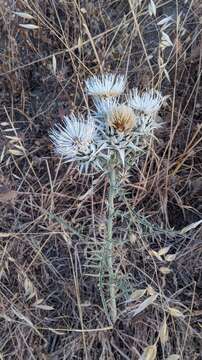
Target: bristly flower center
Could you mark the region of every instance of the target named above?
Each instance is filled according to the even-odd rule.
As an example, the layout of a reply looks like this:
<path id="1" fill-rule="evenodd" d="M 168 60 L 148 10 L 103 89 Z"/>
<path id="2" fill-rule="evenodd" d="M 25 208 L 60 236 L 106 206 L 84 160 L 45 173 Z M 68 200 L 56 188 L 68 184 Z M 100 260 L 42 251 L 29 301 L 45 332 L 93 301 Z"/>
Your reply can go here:
<path id="1" fill-rule="evenodd" d="M 72 139 L 72 146 L 74 147 L 75 151 L 81 152 L 84 153 L 87 151 L 90 144 L 90 141 L 86 140 L 85 140 L 82 138 L 76 137 Z"/>
<path id="2" fill-rule="evenodd" d="M 114 128 L 117 132 L 122 133 L 128 133 L 135 127 L 136 123 L 134 111 L 128 106 L 124 105 L 119 105 L 121 106 L 118 106 L 111 111 L 108 116 L 108 122 L 109 126 Z"/>

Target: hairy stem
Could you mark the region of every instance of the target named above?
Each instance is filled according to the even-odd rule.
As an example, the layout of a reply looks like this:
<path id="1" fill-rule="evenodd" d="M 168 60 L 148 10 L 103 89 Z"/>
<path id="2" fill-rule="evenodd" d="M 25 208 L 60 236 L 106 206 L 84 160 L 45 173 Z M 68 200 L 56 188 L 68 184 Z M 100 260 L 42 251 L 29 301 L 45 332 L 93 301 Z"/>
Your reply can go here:
<path id="1" fill-rule="evenodd" d="M 108 199 L 108 211 L 107 232 L 107 259 L 109 278 L 109 286 L 110 298 L 111 316 L 113 324 L 115 322 L 117 317 L 116 298 L 116 294 L 115 275 L 113 269 L 113 229 L 114 207 L 115 188 L 116 180 L 116 176 L 114 167 L 112 166 L 109 173 L 109 183 L 110 183 Z"/>

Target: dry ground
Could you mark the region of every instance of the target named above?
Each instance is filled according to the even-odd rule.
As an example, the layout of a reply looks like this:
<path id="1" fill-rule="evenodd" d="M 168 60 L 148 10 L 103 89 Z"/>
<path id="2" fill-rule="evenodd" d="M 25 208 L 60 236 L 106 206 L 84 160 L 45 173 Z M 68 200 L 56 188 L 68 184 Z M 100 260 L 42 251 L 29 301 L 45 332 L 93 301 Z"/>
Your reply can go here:
<path id="1" fill-rule="evenodd" d="M 151 355 L 152 349 L 143 358 L 148 360 L 155 359 L 202 360 L 201 346 L 202 310 L 201 304 L 202 284 L 202 247 L 200 222 L 202 206 L 201 123 L 200 112 L 202 87 L 200 82 L 201 60 L 200 46 L 201 42 L 200 25 L 202 21 L 202 8 L 200 0 L 169 1 L 156 0 L 156 14 L 150 15 L 148 9 L 148 1 L 60 0 L 0 0 L 1 23 L 0 56 L 1 83 L 0 88 L 0 158 L 1 162 L 0 177 L 0 278 L 0 359 L 103 359 L 138 359 L 148 346 L 157 344 L 157 355 Z M 104 312 L 98 287 L 98 269 L 91 267 L 93 251 L 98 254 L 105 233 L 107 181 L 98 175 L 93 183 L 92 176 L 81 176 L 73 166 L 63 165 L 53 152 L 48 133 L 50 127 L 71 111 L 82 112 L 87 106 L 83 84 L 88 75 L 104 71 L 127 73 L 129 85 L 143 88 L 155 85 L 170 98 L 160 114 L 163 124 L 149 152 L 124 182 L 125 196 L 116 199 L 117 214 L 114 233 L 117 243 L 114 256 L 117 270 L 119 318 L 113 328 Z M 173 43 L 163 51 L 158 49 L 161 38 L 159 21 L 172 16 L 171 24 L 165 31 Z M 150 306 L 143 302 L 149 298 Z M 172 353 L 179 356 L 168 358 Z M 185 227 L 194 223 L 189 229 Z M 164 64 L 167 72 L 163 71 Z"/>

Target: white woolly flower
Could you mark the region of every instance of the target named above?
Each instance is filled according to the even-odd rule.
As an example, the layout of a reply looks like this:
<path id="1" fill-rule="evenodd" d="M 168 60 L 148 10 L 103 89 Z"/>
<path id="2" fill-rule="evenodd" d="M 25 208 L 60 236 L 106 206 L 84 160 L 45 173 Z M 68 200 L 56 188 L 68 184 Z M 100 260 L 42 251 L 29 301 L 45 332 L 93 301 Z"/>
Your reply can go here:
<path id="1" fill-rule="evenodd" d="M 94 159 L 96 154 L 96 146 L 94 142 L 95 134 L 95 129 L 94 122 L 92 118 L 88 118 L 86 122 L 83 117 L 77 118 L 73 115 L 69 117 L 65 117 L 62 125 L 57 126 L 51 131 L 50 136 L 55 147 L 56 153 L 64 158 L 65 162 L 78 161 L 85 163 L 88 163 Z"/>
<path id="2" fill-rule="evenodd" d="M 159 110 L 163 102 L 164 98 L 159 91 L 155 90 L 150 90 L 146 91 L 141 94 L 139 93 L 137 88 L 136 88 L 131 91 L 128 102 L 131 107 L 140 112 L 147 114 L 156 114 Z"/>
<path id="3" fill-rule="evenodd" d="M 99 76 L 93 76 L 86 80 L 86 89 L 88 94 L 93 96 L 108 97 L 114 97 L 118 96 L 124 91 L 126 83 L 125 77 L 121 75 L 107 74 Z"/>
<path id="4" fill-rule="evenodd" d="M 118 106 L 118 102 L 117 99 L 113 98 L 107 98 L 105 99 L 96 97 L 95 99 L 94 97 L 94 102 L 96 109 L 96 110 L 94 113 L 95 117 L 99 119 L 104 119 L 106 120 L 109 113 L 110 112 Z"/>

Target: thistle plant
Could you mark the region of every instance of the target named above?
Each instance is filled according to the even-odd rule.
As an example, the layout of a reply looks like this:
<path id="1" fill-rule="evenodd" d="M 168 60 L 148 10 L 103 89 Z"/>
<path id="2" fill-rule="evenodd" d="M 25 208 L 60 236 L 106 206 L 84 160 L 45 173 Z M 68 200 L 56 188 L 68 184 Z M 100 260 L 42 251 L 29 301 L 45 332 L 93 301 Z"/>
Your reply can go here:
<path id="1" fill-rule="evenodd" d="M 95 171 L 104 173 L 108 178 L 109 182 L 106 238 L 103 246 L 107 264 L 109 295 L 109 308 L 111 322 L 113 323 L 117 320 L 117 289 L 114 265 L 114 255 L 115 240 L 113 236 L 113 231 L 115 212 L 115 198 L 121 185 L 119 181 L 121 173 L 128 171 L 138 160 L 141 155 L 145 153 L 150 143 L 151 138 L 154 137 L 154 131 L 159 125 L 156 120 L 158 112 L 165 98 L 157 90 L 151 89 L 141 92 L 137 88 L 130 90 L 126 95 L 124 92 L 126 85 L 126 78 L 121 75 L 105 74 L 107 75 L 93 76 L 86 80 L 86 93 L 92 97 L 94 104 L 94 109 L 90 110 L 85 119 L 83 115 L 79 117 L 73 115 L 64 118 L 64 123 L 55 127 L 51 132 L 50 136 L 54 145 L 56 153 L 64 158 L 64 162 L 74 162 L 78 165 L 80 172 L 88 173 L 92 169 Z"/>

